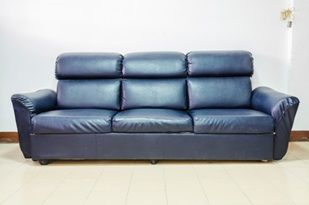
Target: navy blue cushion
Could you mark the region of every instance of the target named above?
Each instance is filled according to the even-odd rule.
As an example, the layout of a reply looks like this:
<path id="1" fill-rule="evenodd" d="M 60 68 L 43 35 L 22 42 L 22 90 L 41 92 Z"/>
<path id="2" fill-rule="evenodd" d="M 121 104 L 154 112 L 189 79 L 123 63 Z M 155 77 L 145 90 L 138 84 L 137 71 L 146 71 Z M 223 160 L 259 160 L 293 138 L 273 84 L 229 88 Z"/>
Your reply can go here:
<path id="1" fill-rule="evenodd" d="M 100 78 L 115 78 L 121 76 L 122 55 L 117 53 L 66 53 L 61 55 L 57 58 L 56 67 L 56 77 L 59 79 L 79 79 Z"/>
<path id="2" fill-rule="evenodd" d="M 192 120 L 190 116 L 186 112 L 182 111 L 173 110 L 167 109 L 134 109 L 130 110 L 123 111 L 118 113 L 113 117 L 112 128 L 114 132 L 133 133 L 147 133 L 173 132 L 191 132 L 193 128 L 192 124 Z"/>
<path id="3" fill-rule="evenodd" d="M 187 57 L 189 70 L 188 72 L 190 76 L 247 76 L 251 76 L 253 73 L 253 62 L 252 53 L 245 51 L 201 51 L 199 52 L 191 52 L 187 54 Z"/>
<path id="4" fill-rule="evenodd" d="M 127 79 L 122 82 L 122 109 L 143 108 L 163 108 L 182 109 L 186 109 L 186 83 L 185 79 L 131 79 Z"/>
<path id="5" fill-rule="evenodd" d="M 139 53 L 132 53 L 128 54 L 124 57 L 123 68 L 123 76 L 126 77 L 142 78 L 169 77 L 177 77 L 186 76 L 187 72 L 186 63 L 186 57 L 184 54 L 177 52 L 143 52 Z"/>
<path id="6" fill-rule="evenodd" d="M 67 110 L 58 110 L 45 112 L 38 115 L 32 118 L 32 127 L 33 133 L 54 133 L 58 134 L 63 133 L 105 133 L 111 131 L 111 121 L 112 117 L 116 112 L 111 110 L 95 109 L 69 109 Z"/>
<path id="7" fill-rule="evenodd" d="M 114 109 L 120 109 L 120 81 L 116 79 L 107 79 L 105 80 L 61 80 L 58 82 L 57 95 L 57 102 L 59 108 L 91 108 Z"/>
<path id="8" fill-rule="evenodd" d="M 208 108 L 246 108 L 250 106 L 250 100 L 252 88 L 251 85 L 251 81 L 249 77 L 206 77 L 202 78 L 189 78 L 188 81 L 189 109 Z"/>
<path id="9" fill-rule="evenodd" d="M 269 115 L 258 111 L 247 109 L 201 109 L 197 110 L 192 110 L 190 113 L 193 119 L 194 125 L 194 133 L 217 133 L 234 134 L 232 133 L 243 134 L 248 133 L 252 134 L 273 133 L 274 129 L 273 118 Z"/>

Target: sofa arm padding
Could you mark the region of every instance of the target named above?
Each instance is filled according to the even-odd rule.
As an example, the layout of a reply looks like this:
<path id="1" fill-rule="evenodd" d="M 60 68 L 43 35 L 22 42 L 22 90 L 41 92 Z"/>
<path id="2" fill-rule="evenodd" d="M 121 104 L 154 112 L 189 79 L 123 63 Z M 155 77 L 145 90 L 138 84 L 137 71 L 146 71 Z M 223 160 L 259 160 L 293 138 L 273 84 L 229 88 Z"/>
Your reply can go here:
<path id="1" fill-rule="evenodd" d="M 54 109 L 56 107 L 57 101 L 56 93 L 51 90 L 46 89 L 44 90 L 40 90 L 36 92 L 23 94 L 16 94 L 11 97 L 12 102 L 14 110 L 15 118 L 17 126 L 19 138 L 21 150 L 26 158 L 31 158 L 30 142 L 31 124 L 31 119 L 33 116 L 42 112 Z"/>
<path id="2" fill-rule="evenodd" d="M 273 117 L 275 126 L 274 129 L 275 133 L 274 146 L 274 159 L 281 159 L 286 153 L 290 134 L 298 107 L 299 103 L 299 99 L 295 97 L 284 94 L 267 87 L 257 87 L 252 93 L 251 105 L 253 109 L 261 111 L 270 115 Z"/>
<path id="3" fill-rule="evenodd" d="M 16 101 L 26 108 L 30 113 L 34 115 L 39 113 L 42 112 L 54 109 L 56 105 L 57 99 L 56 93 L 52 90 L 46 89 L 42 90 L 39 90 L 35 92 L 31 93 L 19 94 L 14 94 L 11 98 L 12 102 Z"/>

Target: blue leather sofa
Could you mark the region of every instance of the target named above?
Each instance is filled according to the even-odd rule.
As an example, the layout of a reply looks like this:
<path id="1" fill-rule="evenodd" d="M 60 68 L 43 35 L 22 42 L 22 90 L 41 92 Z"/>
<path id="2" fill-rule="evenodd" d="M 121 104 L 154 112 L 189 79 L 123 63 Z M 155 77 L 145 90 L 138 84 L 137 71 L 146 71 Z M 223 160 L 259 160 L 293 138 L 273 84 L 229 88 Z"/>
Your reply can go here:
<path id="1" fill-rule="evenodd" d="M 250 52 L 242 51 L 205 51 L 203 52 L 191 52 L 186 55 L 178 52 L 155 52 L 131 53 L 124 56 L 114 53 L 68 53 L 58 56 L 56 64 L 57 92 L 46 89 L 31 93 L 13 95 L 11 99 L 13 104 L 19 136 L 21 150 L 26 158 L 37 160 L 42 164 L 47 164 L 50 160 L 65 159 L 147 159 L 154 163 L 158 160 L 172 159 L 177 160 L 280 160 L 287 152 L 289 137 L 299 102 L 296 97 L 286 95 L 266 87 L 260 87 L 252 90 L 250 77 L 253 73 L 253 59 Z"/>

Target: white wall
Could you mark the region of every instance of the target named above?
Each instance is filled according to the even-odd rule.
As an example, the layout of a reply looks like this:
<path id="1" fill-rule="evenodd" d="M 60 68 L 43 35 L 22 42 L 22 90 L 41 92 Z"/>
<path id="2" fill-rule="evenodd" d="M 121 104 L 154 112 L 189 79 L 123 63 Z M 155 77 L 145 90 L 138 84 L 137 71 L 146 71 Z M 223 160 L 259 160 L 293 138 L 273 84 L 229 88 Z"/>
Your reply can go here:
<path id="1" fill-rule="evenodd" d="M 233 49 L 242 49 L 251 51 L 255 58 L 255 74 L 253 79 L 254 85 L 267 85 L 284 92 L 288 90 L 288 73 L 290 69 L 289 54 L 289 30 L 284 23 L 280 21 L 280 11 L 289 4 L 289 0 L 281 1 L 257 0 L 120 0 L 65 0 L 46 0 L 42 1 L 30 0 L 0 0 L 0 97 L 0 131 L 7 131 L 16 130 L 10 98 L 13 93 L 31 91 L 42 88 L 56 88 L 54 77 L 54 64 L 56 56 L 62 52 L 75 51 L 109 51 L 125 53 L 133 51 L 172 50 L 186 52 L 193 50 Z M 299 119 L 296 126 L 300 129 L 309 129 Z"/>
<path id="2" fill-rule="evenodd" d="M 309 14 L 309 0 L 294 0 L 295 14 L 295 21 L 293 27 L 293 39 L 291 59 L 292 61 L 292 67 L 289 71 L 288 92 L 295 95 L 299 97 L 301 102 L 298 112 L 298 116 L 296 119 L 294 129 L 304 129 L 309 130 L 309 83 L 308 79 L 309 73 Z"/>

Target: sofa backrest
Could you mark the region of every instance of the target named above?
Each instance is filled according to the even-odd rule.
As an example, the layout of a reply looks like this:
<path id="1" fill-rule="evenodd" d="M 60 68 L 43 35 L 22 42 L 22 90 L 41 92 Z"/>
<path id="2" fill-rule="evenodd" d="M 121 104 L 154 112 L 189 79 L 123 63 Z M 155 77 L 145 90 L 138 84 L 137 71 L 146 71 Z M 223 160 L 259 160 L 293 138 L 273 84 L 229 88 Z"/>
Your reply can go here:
<path id="1" fill-rule="evenodd" d="M 120 95 L 121 75 L 122 55 L 115 53 L 68 53 L 58 56 L 56 64 L 56 78 L 59 80 L 57 88 L 57 102 L 59 108 L 91 108 L 114 109 L 116 110 L 120 108 Z"/>
<path id="2" fill-rule="evenodd" d="M 178 52 L 154 52 L 132 53 L 123 56 L 116 53 L 69 53 L 60 55 L 57 59 L 56 68 L 56 76 L 59 81 L 57 89 L 57 99 L 59 108 L 94 108 L 111 109 L 156 108 L 167 108 L 183 110 L 190 109 L 213 108 L 242 108 L 249 107 L 250 103 L 251 89 L 252 91 L 250 78 L 253 73 L 253 60 L 250 52 L 242 51 L 221 51 L 213 52 L 191 52 L 186 55 Z"/>
<path id="3" fill-rule="evenodd" d="M 186 78 L 187 74 L 186 63 L 186 58 L 184 54 L 176 52 L 146 52 L 142 53 L 132 53 L 124 56 L 123 67 L 123 71 L 122 71 L 124 80 L 122 82 L 122 100 L 121 105 L 122 109 L 143 108 L 162 108 L 183 109 L 187 109 L 186 86 Z"/>
<path id="4" fill-rule="evenodd" d="M 252 90 L 250 77 L 253 75 L 253 59 L 251 53 L 244 51 L 218 51 L 216 52 L 192 52 L 187 54 L 188 70 L 188 81 L 187 79 L 189 102 L 189 109 L 212 108 L 244 108 L 250 106 L 250 99 Z"/>

